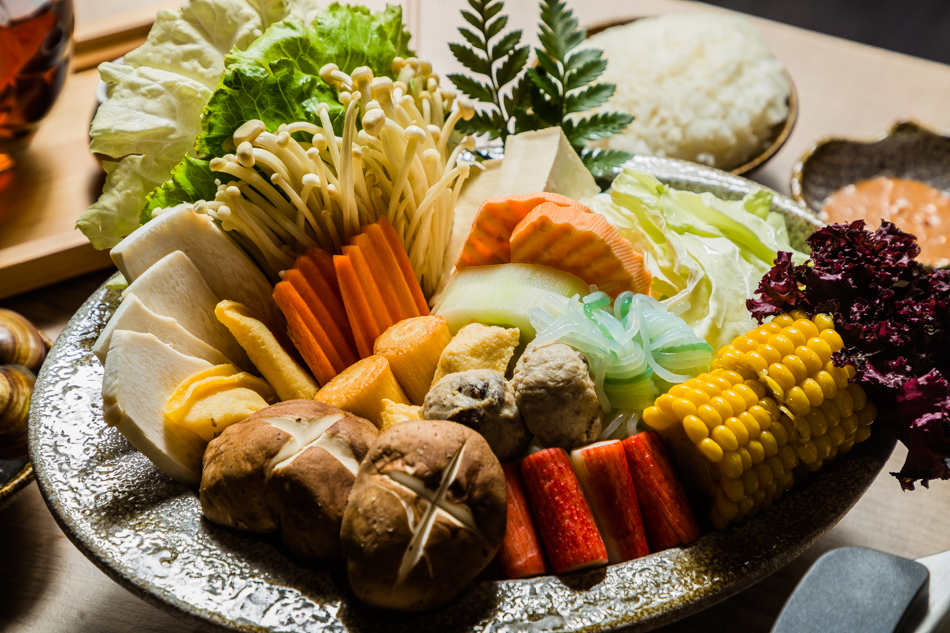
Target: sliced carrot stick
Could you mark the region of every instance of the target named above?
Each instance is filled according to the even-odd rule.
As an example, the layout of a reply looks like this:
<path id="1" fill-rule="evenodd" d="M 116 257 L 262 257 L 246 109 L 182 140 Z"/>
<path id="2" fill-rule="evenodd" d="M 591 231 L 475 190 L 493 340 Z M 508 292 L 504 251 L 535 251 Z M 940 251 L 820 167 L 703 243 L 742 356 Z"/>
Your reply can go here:
<path id="1" fill-rule="evenodd" d="M 370 237 L 364 233 L 354 235 L 350 242 L 359 248 L 374 279 L 391 318 L 393 323 L 416 316 L 417 309 L 407 286 L 398 269 L 387 269 L 379 255 L 378 250 Z M 388 245 L 383 245 L 388 252 Z"/>
<path id="2" fill-rule="evenodd" d="M 567 207 L 576 207 L 589 214 L 589 209 L 570 198 L 554 193 L 541 192 L 529 194 L 486 199 L 481 205 L 473 223 L 472 228 L 463 246 L 456 264 L 458 270 L 468 266 L 510 263 L 509 239 L 516 225 L 533 209 L 540 204 L 547 203 Z"/>
<path id="3" fill-rule="evenodd" d="M 574 274 L 586 282 L 597 285 L 614 298 L 625 289 L 638 293 L 649 294 L 652 276 L 645 267 L 642 255 L 634 251 L 630 243 L 602 215 L 585 212 L 575 207 L 564 207 L 548 202 L 537 206 L 522 219 L 510 234 L 511 262 L 545 265 Z"/>
<path id="4" fill-rule="evenodd" d="M 325 307 L 327 312 L 332 319 L 343 336 L 350 350 L 355 352 L 355 343 L 343 303 L 335 270 L 333 266 L 332 255 L 318 248 L 311 248 L 297 258 L 294 268 L 301 273 Z"/>
<path id="5" fill-rule="evenodd" d="M 373 275 L 360 248 L 354 245 L 342 246 L 343 254 L 349 256 L 363 292 L 369 305 L 380 334 L 394 322 Z"/>
<path id="6" fill-rule="evenodd" d="M 290 338 L 319 383 L 323 385 L 330 381 L 338 372 L 325 351 L 333 349 L 320 325 L 294 287 L 288 281 L 281 281 L 274 288 L 273 297 L 287 320 Z"/>
<path id="7" fill-rule="evenodd" d="M 375 339 L 382 331 L 376 321 L 369 303 L 363 291 L 357 271 L 349 254 L 333 255 L 333 261 L 340 287 L 343 300 L 353 333 L 358 354 L 362 358 L 372 355 Z"/>
<path id="8" fill-rule="evenodd" d="M 371 226 L 379 226 L 387 243 L 410 290 L 419 312 L 418 316 L 425 316 L 429 314 L 429 308 L 405 248 L 395 230 L 384 215 Z"/>
<path id="9" fill-rule="evenodd" d="M 355 350 L 355 345 L 351 343 L 352 337 L 349 324 L 341 300 L 339 309 L 347 328 L 346 335 L 340 330 L 336 319 L 330 313 L 325 302 L 326 295 L 322 295 L 309 283 L 300 270 L 295 268 L 285 272 L 284 281 L 291 285 L 320 325 L 327 338 L 326 343 L 329 347 L 325 351 L 335 370 L 339 372 L 358 360 Z"/>

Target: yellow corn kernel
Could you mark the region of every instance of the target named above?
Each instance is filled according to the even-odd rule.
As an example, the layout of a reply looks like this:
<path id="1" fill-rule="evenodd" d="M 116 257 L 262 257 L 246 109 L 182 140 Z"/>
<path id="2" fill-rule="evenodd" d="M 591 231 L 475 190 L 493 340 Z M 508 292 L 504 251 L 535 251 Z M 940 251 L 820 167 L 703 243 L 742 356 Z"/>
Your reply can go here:
<path id="1" fill-rule="evenodd" d="M 744 411 L 758 403 L 759 397 L 756 393 L 744 383 L 734 385 L 732 391 L 744 400 L 745 406 L 741 408 Z"/>
<path id="2" fill-rule="evenodd" d="M 839 334 L 833 329 L 825 329 L 820 332 L 819 337 L 829 345 L 833 353 L 836 352 L 842 348 L 844 344 Z"/>
<path id="3" fill-rule="evenodd" d="M 763 344 L 755 351 L 770 364 L 780 362 L 783 356 L 781 352 L 773 346 L 769 344 Z"/>
<path id="4" fill-rule="evenodd" d="M 840 427 L 848 437 L 852 436 L 856 431 L 859 425 L 859 421 L 856 415 L 853 414 L 846 417 L 842 417 L 840 421 Z"/>
<path id="5" fill-rule="evenodd" d="M 785 472 L 786 468 L 781 458 L 777 455 L 770 457 L 764 462 L 769 468 L 773 474 L 773 478 L 778 478 Z"/>
<path id="6" fill-rule="evenodd" d="M 828 430 L 828 424 L 824 415 L 820 409 L 814 409 L 805 417 L 811 430 L 811 434 L 814 436 L 820 436 L 825 434 Z"/>
<path id="7" fill-rule="evenodd" d="M 785 400 L 785 405 L 797 416 L 805 416 L 812 407 L 811 403 L 802 388 L 796 385 L 787 392 Z"/>
<path id="8" fill-rule="evenodd" d="M 802 390 L 808 399 L 812 407 L 819 407 L 825 399 L 824 394 L 818 382 L 812 378 L 806 378 L 800 385 Z"/>
<path id="9" fill-rule="evenodd" d="M 770 322 L 778 325 L 783 328 L 790 326 L 794 322 L 795 318 L 792 314 L 785 313 L 775 316 Z"/>
<path id="10" fill-rule="evenodd" d="M 717 465 L 719 470 L 723 477 L 731 479 L 739 478 L 743 471 L 743 466 L 741 456 L 735 451 L 727 451 L 723 453 L 723 459 Z"/>
<path id="11" fill-rule="evenodd" d="M 834 321 L 833 317 L 829 314 L 825 313 L 818 314 L 812 319 L 816 327 L 820 330 L 824 330 L 834 328 Z"/>
<path id="12" fill-rule="evenodd" d="M 807 465 L 815 462 L 818 458 L 818 453 L 816 445 L 813 441 L 810 440 L 797 446 L 795 452 L 801 463 Z"/>
<path id="13" fill-rule="evenodd" d="M 766 410 L 771 420 L 778 419 L 780 413 L 778 405 L 774 399 L 767 397 L 760 399 L 758 407 L 759 406 Z M 757 419 L 760 419 L 757 414 Z"/>
<path id="14" fill-rule="evenodd" d="M 676 398 L 669 394 L 663 394 L 656 399 L 654 406 L 660 410 L 664 416 L 673 420 L 678 419 L 672 408 L 672 404 Z"/>
<path id="15" fill-rule="evenodd" d="M 834 378 L 826 371 L 822 370 L 815 373 L 815 379 L 818 383 L 821 389 L 825 399 L 833 399 L 836 395 L 838 391 Z"/>
<path id="16" fill-rule="evenodd" d="M 750 469 L 753 463 L 751 456 L 749 452 L 746 447 L 740 447 L 737 452 L 741 459 L 743 471 Z"/>
<path id="17" fill-rule="evenodd" d="M 841 455 L 845 454 L 850 451 L 853 446 L 854 442 L 854 437 L 850 437 L 852 438 L 847 439 L 839 446 L 838 450 L 838 454 Z"/>
<path id="18" fill-rule="evenodd" d="M 740 479 L 727 478 L 720 481 L 720 488 L 728 499 L 738 504 L 745 496 L 744 485 Z"/>
<path id="19" fill-rule="evenodd" d="M 714 507 L 728 521 L 732 520 L 738 513 L 738 508 L 737 504 L 729 499 L 722 489 L 717 490 Z"/>
<path id="20" fill-rule="evenodd" d="M 827 364 L 831 359 L 832 353 L 833 353 L 831 347 L 821 336 L 808 339 L 807 344 L 819 357 L 821 360 L 823 365 Z"/>
<path id="21" fill-rule="evenodd" d="M 765 450 L 761 442 L 757 440 L 750 440 L 746 447 L 745 447 L 749 454 L 751 463 L 754 465 L 761 463 L 765 458 Z"/>
<path id="22" fill-rule="evenodd" d="M 652 428 L 657 430 L 661 430 L 667 428 L 675 421 L 669 418 L 662 412 L 658 406 L 651 406 L 643 411 L 642 417 L 644 422 Z"/>
<path id="23" fill-rule="evenodd" d="M 791 326 L 784 328 L 782 334 L 790 340 L 796 346 L 804 345 L 808 338 L 803 332 L 792 324 Z"/>
<path id="24" fill-rule="evenodd" d="M 729 402 L 721 396 L 716 396 L 710 399 L 709 406 L 716 410 L 717 412 L 723 420 L 733 416 L 735 412 L 733 408 Z"/>
<path id="25" fill-rule="evenodd" d="M 841 419 L 840 413 L 833 401 L 826 400 L 819 408 L 825 417 L 829 427 L 835 427 L 840 423 Z"/>
<path id="26" fill-rule="evenodd" d="M 761 488 L 767 488 L 774 480 L 774 474 L 772 470 L 765 461 L 754 466 L 754 471 L 756 474 Z"/>
<path id="27" fill-rule="evenodd" d="M 691 401 L 698 406 L 708 404 L 710 397 L 706 392 L 698 388 L 690 388 L 688 395 L 682 396 Z"/>
<path id="28" fill-rule="evenodd" d="M 852 365 L 846 365 L 844 368 L 847 374 L 848 379 L 854 378 L 856 375 L 856 368 Z"/>
<path id="29" fill-rule="evenodd" d="M 754 507 L 754 502 L 752 497 L 746 496 L 738 503 L 739 510 L 738 514 L 744 517 L 749 514 L 750 514 Z"/>
<path id="30" fill-rule="evenodd" d="M 787 367 L 794 377 L 796 384 L 801 383 L 808 375 L 808 371 L 804 362 L 797 356 L 793 353 L 784 357 L 782 363 Z"/>
<path id="31" fill-rule="evenodd" d="M 783 393 L 794 387 L 797 381 L 793 373 L 784 365 L 780 363 L 774 363 L 769 366 L 768 372 L 768 376 L 780 386 Z"/>
<path id="32" fill-rule="evenodd" d="M 806 339 L 819 335 L 820 329 L 813 320 L 806 318 L 799 318 L 791 325 L 801 331 Z"/>
<path id="33" fill-rule="evenodd" d="M 765 344 L 774 333 L 763 326 L 761 326 L 749 332 L 746 336 L 759 344 Z"/>
<path id="34" fill-rule="evenodd" d="M 712 371 L 716 371 L 731 370 L 736 368 L 742 357 L 742 353 L 733 348 L 731 348 L 723 352 L 715 359 L 711 362 L 710 366 Z"/>
<path id="35" fill-rule="evenodd" d="M 708 380 L 698 378 L 691 381 L 691 385 L 695 389 L 705 392 L 710 399 L 717 396 L 721 393 L 721 389 L 712 382 Z M 701 378 L 709 378 L 708 374 L 704 374 Z"/>
<path id="36" fill-rule="evenodd" d="M 789 437 L 789 427 L 781 423 L 771 425 L 770 429 L 770 433 L 773 437 L 778 447 L 782 446 L 788 443 Z"/>
<path id="37" fill-rule="evenodd" d="M 869 426 L 872 424 L 876 417 L 877 410 L 875 405 L 868 401 L 867 404 L 861 409 L 856 412 L 856 415 L 858 419 L 859 426 L 864 427 Z"/>
<path id="38" fill-rule="evenodd" d="M 793 473 L 789 469 L 780 476 L 778 480 L 779 488 L 783 493 L 791 489 L 794 484 L 794 477 Z"/>
<path id="39" fill-rule="evenodd" d="M 796 348 L 794 354 L 799 358 L 806 368 L 807 375 L 813 375 L 820 371 L 823 366 L 820 358 L 817 353 L 806 345 L 801 345 Z"/>
<path id="40" fill-rule="evenodd" d="M 738 448 L 739 444 L 735 435 L 725 426 L 721 424 L 712 429 L 711 434 L 711 438 L 725 451 L 734 451 Z"/>
<path id="41" fill-rule="evenodd" d="M 676 398 L 688 399 L 690 395 L 691 391 L 687 385 L 683 384 L 677 384 L 669 389 L 668 393 Z"/>
<path id="42" fill-rule="evenodd" d="M 842 389 L 834 401 L 842 417 L 847 417 L 853 413 L 855 409 L 853 399 L 850 392 L 846 389 Z"/>
<path id="43" fill-rule="evenodd" d="M 768 499 L 768 492 L 764 488 L 760 487 L 753 496 L 754 505 L 757 510 L 762 508 Z"/>
<path id="44" fill-rule="evenodd" d="M 747 404 L 744 398 L 737 394 L 735 390 L 731 388 L 723 391 L 720 397 L 728 403 L 732 411 L 732 415 L 737 415 L 746 410 L 750 405 Z"/>
<path id="45" fill-rule="evenodd" d="M 739 421 L 745 426 L 748 437 L 752 440 L 757 439 L 762 430 L 757 420 L 747 411 L 738 416 Z"/>
<path id="46" fill-rule="evenodd" d="M 827 432 L 826 435 L 830 440 L 835 450 L 845 441 L 847 433 L 839 426 L 835 427 L 830 427 Z"/>
<path id="47" fill-rule="evenodd" d="M 779 449 L 778 456 L 781 460 L 787 473 L 799 463 L 799 459 L 794 448 L 788 444 Z"/>
<path id="48" fill-rule="evenodd" d="M 759 490 L 759 480 L 755 470 L 747 470 L 741 474 L 741 480 L 744 486 L 744 491 L 747 496 L 752 496 Z"/>
<path id="49" fill-rule="evenodd" d="M 824 370 L 831 374 L 839 391 L 847 388 L 849 376 L 848 373 L 847 368 L 842 368 L 834 366 L 832 362 L 828 362 L 824 367 Z"/>
<path id="50" fill-rule="evenodd" d="M 709 430 L 704 422 L 694 415 L 687 415 L 682 422 L 684 431 L 691 441 L 697 445 L 705 439 L 709 437 Z"/>
<path id="51" fill-rule="evenodd" d="M 759 442 L 762 444 L 766 457 L 770 457 L 777 454 L 779 449 L 779 446 L 773 434 L 769 431 L 763 431 L 759 438 Z"/>
<path id="52" fill-rule="evenodd" d="M 744 424 L 737 417 L 728 417 L 723 424 L 733 434 L 737 441 L 739 446 L 746 446 L 749 440 L 749 434 Z"/>
<path id="53" fill-rule="evenodd" d="M 855 443 L 859 443 L 864 441 L 870 436 L 871 430 L 869 426 L 859 426 L 855 434 L 854 441 Z"/>
<path id="54" fill-rule="evenodd" d="M 722 424 L 723 420 L 721 415 L 712 407 L 708 404 L 704 404 L 698 407 L 696 415 L 711 429 Z"/>
<path id="55" fill-rule="evenodd" d="M 691 401 L 682 397 L 676 397 L 673 401 L 671 407 L 676 418 L 681 420 L 691 415 L 695 415 L 697 411 L 696 405 Z"/>
<path id="56" fill-rule="evenodd" d="M 850 383 L 847 388 L 851 395 L 854 405 L 854 409 L 857 410 L 864 408 L 867 402 L 867 398 L 863 389 L 856 383 Z"/>
<path id="57" fill-rule="evenodd" d="M 730 389 L 734 388 L 734 386 L 742 383 L 745 379 L 739 373 L 733 370 L 721 370 L 717 375 L 722 378 L 728 381 L 730 385 Z"/>
<path id="58" fill-rule="evenodd" d="M 777 334 L 768 339 L 768 344 L 777 350 L 783 357 L 794 352 L 795 345 L 792 340 L 783 334 Z"/>
<path id="59" fill-rule="evenodd" d="M 698 445 L 699 449 L 708 460 L 713 463 L 719 463 L 723 458 L 723 451 L 719 444 L 718 444 L 710 438 L 705 438 Z"/>
<path id="60" fill-rule="evenodd" d="M 756 351 L 752 351 L 743 355 L 738 366 L 749 369 L 757 375 L 767 371 L 769 363 L 765 358 Z"/>
<path id="61" fill-rule="evenodd" d="M 807 442 L 812 438 L 812 433 L 810 425 L 807 422 L 807 418 L 803 417 L 797 417 L 791 421 L 798 443 Z"/>
<path id="62" fill-rule="evenodd" d="M 814 436 L 812 440 L 817 450 L 817 456 L 820 461 L 823 461 L 829 458 L 831 451 L 831 440 L 826 433 L 826 435 Z"/>
<path id="63" fill-rule="evenodd" d="M 746 336 L 740 336 L 733 340 L 731 347 L 732 347 L 741 352 L 746 352 L 754 350 L 759 345 L 756 341 Z M 730 346 L 727 346 L 723 349 L 727 349 Z"/>
<path id="64" fill-rule="evenodd" d="M 722 392 L 732 388 L 733 383 L 721 376 L 711 373 L 707 375 L 707 381 L 718 389 L 718 395 L 721 395 Z"/>

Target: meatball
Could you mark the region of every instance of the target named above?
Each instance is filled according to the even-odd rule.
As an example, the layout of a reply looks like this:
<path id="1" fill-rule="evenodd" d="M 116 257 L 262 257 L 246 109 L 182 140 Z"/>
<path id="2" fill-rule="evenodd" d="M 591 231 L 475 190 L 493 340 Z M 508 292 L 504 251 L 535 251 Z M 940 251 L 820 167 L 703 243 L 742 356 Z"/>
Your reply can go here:
<path id="1" fill-rule="evenodd" d="M 524 453 L 532 438 L 520 415 L 511 386 L 500 372 L 487 369 L 474 369 L 450 374 L 440 379 L 426 395 L 421 412 L 423 419 L 455 421 L 468 427 L 482 435 L 500 461 L 508 461 L 516 459 Z"/>
<path id="2" fill-rule="evenodd" d="M 570 449 L 595 441 L 602 431 L 601 408 L 586 360 L 581 354 L 565 344 L 557 343 L 540 347 L 529 347 L 517 362 L 511 383 L 520 412 L 527 427 L 544 446 Z"/>

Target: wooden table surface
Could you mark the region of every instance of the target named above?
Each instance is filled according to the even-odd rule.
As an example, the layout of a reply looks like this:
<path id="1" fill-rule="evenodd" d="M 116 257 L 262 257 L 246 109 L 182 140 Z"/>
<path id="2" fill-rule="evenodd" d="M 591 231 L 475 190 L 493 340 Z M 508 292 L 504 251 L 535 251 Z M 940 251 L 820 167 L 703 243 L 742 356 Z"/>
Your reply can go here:
<path id="1" fill-rule="evenodd" d="M 867 138 L 885 130 L 899 117 L 913 117 L 932 126 L 950 128 L 950 67 L 900 55 L 756 19 L 773 52 L 784 62 L 795 82 L 801 102 L 799 120 L 786 146 L 752 178 L 785 193 L 794 161 L 816 140 L 832 134 Z M 127 593 L 87 560 L 64 536 L 47 509 L 35 484 L 29 485 L 0 515 L 0 630 L 9 633 L 167 633 L 197 630 Z M 873 486 L 844 519 L 799 559 L 753 587 L 701 613 L 663 629 L 668 633 L 733 631 L 742 632 L 768 631 L 783 603 L 808 566 L 824 551 L 846 545 L 863 545 L 914 559 L 950 548 L 950 483 L 936 482 L 931 488 L 905 494 L 887 472 L 899 469 L 904 454 L 900 447 Z M 73 75 L 48 127 L 61 133 L 58 139 L 49 131 L 31 168 L 46 178 L 50 191 L 40 194 L 17 182 L 0 194 L 0 207 L 10 194 L 33 204 L 66 204 L 78 214 L 95 192 L 99 177 L 95 163 L 81 155 L 96 73 L 87 71 Z M 0 305 L 30 315 L 50 336 L 58 333 L 72 313 L 110 273 L 100 271 L 0 301 Z M 409 0 L 405 11 L 420 54 L 433 60 L 442 73 L 454 71 L 444 41 L 459 22 L 459 1 Z M 586 26 L 617 18 L 673 11 L 713 10 L 707 6 L 672 0 L 607 0 L 597 3 L 572 2 Z M 93 16 L 76 29 L 102 27 L 104 18 L 115 20 L 161 3 L 150 0 L 108 0 L 115 12 L 103 10 L 106 0 L 77 0 L 79 16 Z M 533 32 L 534 2 L 508 0 L 512 23 Z M 62 161 L 75 159 L 75 169 L 65 170 Z"/>

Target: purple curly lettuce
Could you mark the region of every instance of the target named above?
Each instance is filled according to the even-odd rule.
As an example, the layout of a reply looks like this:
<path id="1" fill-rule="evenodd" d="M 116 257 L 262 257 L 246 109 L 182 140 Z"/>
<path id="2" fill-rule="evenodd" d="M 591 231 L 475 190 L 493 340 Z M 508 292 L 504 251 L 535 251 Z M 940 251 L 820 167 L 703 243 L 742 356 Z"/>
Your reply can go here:
<path id="1" fill-rule="evenodd" d="M 874 232 L 866 230 L 863 220 L 848 225 L 836 224 L 818 230 L 807 240 L 812 250 L 810 261 L 795 267 L 789 253 L 780 253 L 771 271 L 764 276 L 756 293 L 761 297 L 747 301 L 748 310 L 760 321 L 770 316 L 799 308 L 811 316 L 824 312 L 834 315 L 836 327 L 846 346 L 833 357 L 837 365 L 853 364 L 858 371 L 855 380 L 859 381 L 878 408 L 878 420 L 910 450 L 898 478 L 905 489 L 913 490 L 916 480 L 927 486 L 929 479 L 950 479 L 950 272 L 946 270 L 929 270 L 915 260 L 920 251 L 915 238 L 886 221 Z"/>

